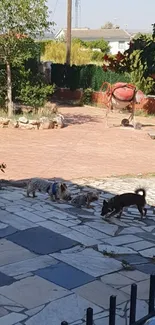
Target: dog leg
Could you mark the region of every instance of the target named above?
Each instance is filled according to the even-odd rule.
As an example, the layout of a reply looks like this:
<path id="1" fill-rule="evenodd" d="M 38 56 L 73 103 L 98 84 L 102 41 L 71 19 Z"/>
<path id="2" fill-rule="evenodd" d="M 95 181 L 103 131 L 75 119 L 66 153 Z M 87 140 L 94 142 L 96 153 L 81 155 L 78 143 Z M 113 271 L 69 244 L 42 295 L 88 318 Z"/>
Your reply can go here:
<path id="1" fill-rule="evenodd" d="M 115 210 L 111 212 L 107 217 L 105 215 L 105 218 L 110 218 L 118 213 L 120 211 Z"/>
<path id="2" fill-rule="evenodd" d="M 146 208 L 142 209 L 144 210 L 144 215 L 145 217 L 147 213 L 147 209 Z"/>
<path id="3" fill-rule="evenodd" d="M 38 197 L 35 195 L 35 191 L 33 191 L 32 194 L 33 194 L 33 198 Z"/>
<path id="4" fill-rule="evenodd" d="M 141 219 L 143 219 L 144 213 L 143 212 L 143 208 L 141 206 L 137 206 L 138 209 L 141 215 Z"/>
<path id="5" fill-rule="evenodd" d="M 121 219 L 121 214 L 122 216 L 123 208 L 119 213 L 117 217 L 119 219 Z"/>

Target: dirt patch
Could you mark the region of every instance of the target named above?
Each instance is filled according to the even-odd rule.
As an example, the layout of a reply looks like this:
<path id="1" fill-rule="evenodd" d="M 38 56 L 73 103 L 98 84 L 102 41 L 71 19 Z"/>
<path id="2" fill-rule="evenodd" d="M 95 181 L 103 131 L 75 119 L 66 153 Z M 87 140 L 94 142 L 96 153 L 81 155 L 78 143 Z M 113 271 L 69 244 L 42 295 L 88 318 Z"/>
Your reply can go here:
<path id="1" fill-rule="evenodd" d="M 128 117 L 129 114 L 110 113 L 109 120 L 110 127 L 106 129 L 105 118 L 105 109 L 86 107 L 61 107 L 58 111 L 72 121 L 66 128 L 55 130 L 45 130 L 33 131 L 10 129 L 0 129 L 1 145 L 1 160 L 7 164 L 7 169 L 3 177 L 8 180 L 28 179 L 32 177 L 43 177 L 47 178 L 60 177 L 70 180 L 74 178 L 90 177 L 97 178 L 103 178 L 107 176 L 130 174 L 145 174 L 155 172 L 155 141 L 148 136 L 148 131 L 155 130 L 155 118 L 151 117 L 136 116 L 136 121 L 141 123 L 143 126 L 141 130 L 135 130 L 134 128 L 120 127 L 121 120 Z"/>

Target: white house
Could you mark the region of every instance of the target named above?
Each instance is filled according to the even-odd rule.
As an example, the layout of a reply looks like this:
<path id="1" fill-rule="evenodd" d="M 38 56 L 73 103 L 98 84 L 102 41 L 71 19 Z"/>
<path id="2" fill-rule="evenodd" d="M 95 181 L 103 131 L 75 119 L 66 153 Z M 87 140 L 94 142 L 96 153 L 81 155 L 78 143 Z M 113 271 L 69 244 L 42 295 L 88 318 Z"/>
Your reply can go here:
<path id="1" fill-rule="evenodd" d="M 129 48 L 129 43 L 131 39 L 131 35 L 126 31 L 122 29 L 117 28 L 113 29 L 95 29 L 95 30 L 87 28 L 82 28 L 78 29 L 72 29 L 72 38 L 78 38 L 84 41 L 91 41 L 98 40 L 103 38 L 105 40 L 109 43 L 110 49 L 111 54 L 117 54 L 119 50 L 122 53 Z M 66 34 L 67 30 L 66 29 L 62 29 L 57 32 L 57 33 L 54 38 L 56 40 L 66 39 Z"/>

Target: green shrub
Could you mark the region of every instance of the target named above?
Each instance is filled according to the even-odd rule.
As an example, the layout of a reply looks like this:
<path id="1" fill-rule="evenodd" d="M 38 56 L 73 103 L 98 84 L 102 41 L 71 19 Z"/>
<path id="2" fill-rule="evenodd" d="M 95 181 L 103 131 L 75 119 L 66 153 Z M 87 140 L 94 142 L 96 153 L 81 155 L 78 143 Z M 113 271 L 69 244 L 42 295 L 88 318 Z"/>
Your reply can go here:
<path id="1" fill-rule="evenodd" d="M 92 61 L 101 62 L 103 61 L 104 54 L 101 52 L 97 51 L 93 51 L 91 59 Z"/>
<path id="2" fill-rule="evenodd" d="M 21 70 L 20 79 L 21 81 L 19 89 L 18 87 L 17 95 L 15 99 L 17 99 L 24 104 L 27 105 L 34 107 L 39 107 L 44 105 L 49 96 L 53 94 L 55 89 L 55 85 L 47 85 L 44 80 L 42 74 L 38 73 L 34 77 L 30 70 L 26 71 L 25 70 Z"/>
<path id="3" fill-rule="evenodd" d="M 91 104 L 92 100 L 92 96 L 93 90 L 90 88 L 88 88 L 84 90 L 82 99 L 82 103 L 86 105 L 87 105 Z"/>

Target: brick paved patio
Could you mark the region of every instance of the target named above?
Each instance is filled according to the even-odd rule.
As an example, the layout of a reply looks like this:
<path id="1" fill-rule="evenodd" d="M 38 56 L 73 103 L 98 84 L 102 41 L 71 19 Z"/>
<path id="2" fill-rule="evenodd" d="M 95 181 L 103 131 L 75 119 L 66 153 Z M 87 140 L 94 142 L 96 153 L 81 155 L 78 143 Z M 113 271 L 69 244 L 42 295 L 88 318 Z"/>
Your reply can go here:
<path id="1" fill-rule="evenodd" d="M 1 147 L 1 160 L 7 163 L 7 173 L 3 176 L 9 179 L 22 179 L 36 176 L 45 177 L 62 177 L 65 179 L 71 179 L 87 177 L 101 178 L 105 176 L 143 173 L 154 172 L 155 166 L 155 141 L 151 140 L 147 133 L 154 126 L 145 126 L 155 124 L 155 118 L 151 118 L 137 117 L 137 120 L 145 125 L 142 130 L 135 130 L 131 128 L 122 128 L 118 127 L 105 129 L 105 121 L 104 117 L 105 113 L 102 109 L 85 107 L 62 107 L 60 110 L 65 116 L 69 125 L 65 128 L 60 130 L 34 131 L 0 129 Z M 114 123 L 118 125 L 123 117 L 125 116 L 121 114 L 111 113 L 110 118 L 110 126 Z"/>

